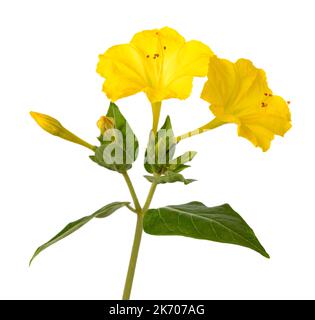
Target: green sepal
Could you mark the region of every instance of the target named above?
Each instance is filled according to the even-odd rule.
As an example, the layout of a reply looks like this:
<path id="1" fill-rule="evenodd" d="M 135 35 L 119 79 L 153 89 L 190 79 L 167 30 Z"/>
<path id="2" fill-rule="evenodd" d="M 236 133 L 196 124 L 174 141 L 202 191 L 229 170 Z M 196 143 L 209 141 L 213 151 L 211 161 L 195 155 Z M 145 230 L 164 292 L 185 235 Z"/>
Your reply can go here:
<path id="1" fill-rule="evenodd" d="M 151 131 L 146 151 L 145 162 L 144 166 L 147 172 L 152 173 L 157 173 L 161 174 L 166 169 L 174 155 L 176 146 L 176 138 L 174 135 L 172 128 L 171 121 L 168 115 L 163 125 L 157 133 L 155 134 Z"/>
<path id="2" fill-rule="evenodd" d="M 190 166 L 185 165 L 185 163 L 189 162 L 196 156 L 197 152 L 193 151 L 189 151 L 187 152 L 186 152 L 182 155 L 170 161 L 169 165 L 167 169 L 168 171 L 177 172 L 177 173 L 182 171 Z"/>
<path id="3" fill-rule="evenodd" d="M 146 152 L 145 163 L 144 165 L 147 172 L 151 174 L 160 174 L 159 183 L 163 183 L 180 181 L 187 184 L 195 180 L 186 179 L 178 173 L 189 167 L 189 166 L 184 163 L 191 161 L 197 153 L 193 151 L 184 152 L 184 154 L 174 159 L 174 156 L 177 143 L 176 138 L 173 132 L 170 118 L 168 115 L 165 122 L 159 131 L 155 134 L 151 132 Z M 151 176 L 145 176 L 150 181 L 154 178 Z M 162 158 L 163 162 L 160 162 Z"/>

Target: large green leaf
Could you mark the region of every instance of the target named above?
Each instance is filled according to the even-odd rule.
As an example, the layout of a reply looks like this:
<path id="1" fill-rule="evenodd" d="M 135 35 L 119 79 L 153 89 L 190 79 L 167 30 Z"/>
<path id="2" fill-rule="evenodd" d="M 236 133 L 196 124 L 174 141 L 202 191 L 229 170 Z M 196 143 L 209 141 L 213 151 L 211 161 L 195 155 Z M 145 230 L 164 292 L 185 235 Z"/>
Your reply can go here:
<path id="1" fill-rule="evenodd" d="M 114 202 L 112 203 L 107 205 L 98 210 L 92 214 L 84 217 L 68 224 L 55 236 L 47 242 L 39 247 L 37 248 L 30 261 L 30 265 L 31 264 L 35 257 L 41 252 L 50 246 L 68 236 L 80 228 L 94 218 L 104 218 L 108 216 L 120 208 L 129 204 L 129 202 Z"/>
<path id="2" fill-rule="evenodd" d="M 96 163 L 108 169 L 122 173 L 128 170 L 132 167 L 132 163 L 137 159 L 139 143 L 129 124 L 121 112 L 116 104 L 112 103 L 111 102 L 106 116 L 114 120 L 114 128 L 105 132 L 104 137 L 100 136 L 99 139 L 101 143 L 101 146 L 97 148 L 94 155 L 90 157 Z"/>
<path id="3" fill-rule="evenodd" d="M 204 239 L 224 243 L 228 243 L 247 247 L 256 251 L 265 257 L 269 258 L 268 254 L 258 240 L 253 231 L 237 212 L 232 209 L 230 205 L 226 204 L 214 207 L 208 207 L 199 202 L 190 202 L 190 203 L 179 205 L 173 205 L 157 209 L 151 209 L 145 214 L 144 221 L 144 231 L 153 235 L 178 235 L 200 239 Z"/>

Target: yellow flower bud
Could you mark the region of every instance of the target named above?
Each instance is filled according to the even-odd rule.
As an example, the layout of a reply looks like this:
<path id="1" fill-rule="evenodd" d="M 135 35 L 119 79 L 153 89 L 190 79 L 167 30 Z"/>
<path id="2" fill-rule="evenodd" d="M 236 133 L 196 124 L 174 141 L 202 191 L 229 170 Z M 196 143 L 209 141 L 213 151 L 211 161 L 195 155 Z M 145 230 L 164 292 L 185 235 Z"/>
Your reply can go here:
<path id="1" fill-rule="evenodd" d="M 97 122 L 97 126 L 100 130 L 101 134 L 103 135 L 106 131 L 115 127 L 114 120 L 113 118 L 104 116 L 101 116 L 99 120 Z"/>
<path id="2" fill-rule="evenodd" d="M 59 121 L 47 115 L 31 111 L 30 114 L 40 127 L 46 131 L 51 134 L 72 142 L 81 145 L 94 151 L 96 147 L 92 145 L 81 139 L 65 128 L 62 125 Z"/>

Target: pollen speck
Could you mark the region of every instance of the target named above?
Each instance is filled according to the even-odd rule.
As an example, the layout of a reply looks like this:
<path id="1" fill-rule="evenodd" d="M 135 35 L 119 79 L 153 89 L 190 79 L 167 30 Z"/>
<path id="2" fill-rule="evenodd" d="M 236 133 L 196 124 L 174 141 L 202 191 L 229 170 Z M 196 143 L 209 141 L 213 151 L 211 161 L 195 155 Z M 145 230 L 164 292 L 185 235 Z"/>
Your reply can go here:
<path id="1" fill-rule="evenodd" d="M 163 49 L 166 50 L 166 46 L 164 46 Z"/>
<path id="2" fill-rule="evenodd" d="M 268 96 L 268 93 L 264 93 L 265 96 Z"/>
<path id="3" fill-rule="evenodd" d="M 149 58 L 150 57 L 149 53 L 147 56 L 146 54 L 146 58 Z"/>

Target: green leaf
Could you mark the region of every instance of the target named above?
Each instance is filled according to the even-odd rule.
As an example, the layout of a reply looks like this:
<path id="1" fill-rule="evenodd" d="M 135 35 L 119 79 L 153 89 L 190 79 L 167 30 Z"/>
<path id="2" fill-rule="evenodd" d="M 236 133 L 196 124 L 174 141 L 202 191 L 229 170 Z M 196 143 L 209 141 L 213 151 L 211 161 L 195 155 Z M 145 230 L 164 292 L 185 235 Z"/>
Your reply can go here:
<path id="1" fill-rule="evenodd" d="M 137 159 L 139 144 L 138 140 L 127 121 L 120 111 L 117 105 L 111 102 L 106 116 L 113 119 L 114 123 L 114 128 L 106 131 L 103 137 L 99 137 L 101 144 L 101 146 L 97 148 L 94 155 L 90 157 L 96 163 L 108 169 L 122 173 L 128 170 L 132 167 L 132 163 Z"/>
<path id="2" fill-rule="evenodd" d="M 33 255 L 29 263 L 30 264 L 31 264 L 35 257 L 41 252 L 53 244 L 59 241 L 68 236 L 80 228 L 94 218 L 104 218 L 110 215 L 114 212 L 120 208 L 129 204 L 129 202 L 114 202 L 112 203 L 107 205 L 98 210 L 92 214 L 84 217 L 68 224 L 55 236 L 47 242 L 39 247 L 37 249 Z"/>
<path id="3" fill-rule="evenodd" d="M 177 182 L 182 182 L 186 185 L 196 181 L 195 179 L 185 179 L 182 174 L 171 172 L 166 172 L 165 175 L 159 176 L 160 177 L 148 176 L 149 175 L 144 176 L 150 183 L 154 182 L 156 179 L 158 184 L 172 183 Z"/>
<path id="4" fill-rule="evenodd" d="M 178 235 L 188 237 L 238 245 L 253 249 L 268 259 L 270 257 L 258 240 L 253 231 L 237 212 L 235 212 L 227 203 L 220 206 L 212 207 L 206 207 L 203 203 L 197 202 L 190 202 L 190 203 L 179 205 L 173 205 L 157 209 L 150 209 L 144 217 L 144 231 L 153 235 Z"/>

